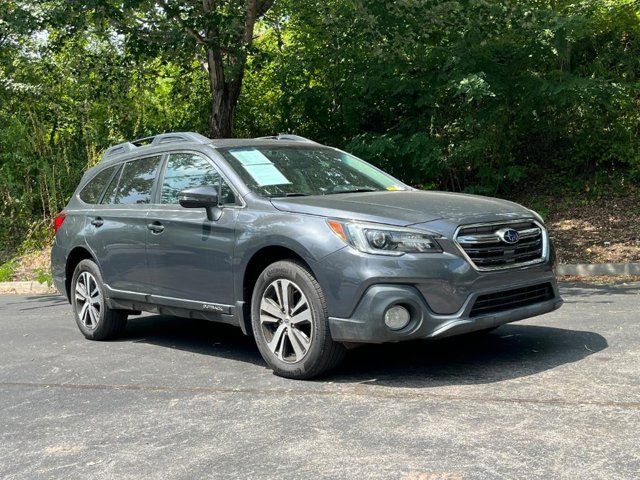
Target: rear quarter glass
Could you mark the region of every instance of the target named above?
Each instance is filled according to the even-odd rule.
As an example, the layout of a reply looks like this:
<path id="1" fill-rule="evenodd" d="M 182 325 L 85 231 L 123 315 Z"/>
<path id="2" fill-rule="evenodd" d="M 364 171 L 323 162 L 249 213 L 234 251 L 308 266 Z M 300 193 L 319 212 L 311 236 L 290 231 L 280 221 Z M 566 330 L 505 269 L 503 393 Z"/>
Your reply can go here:
<path id="1" fill-rule="evenodd" d="M 79 195 L 83 202 L 90 204 L 94 204 L 98 203 L 108 183 L 116 170 L 117 166 L 114 165 L 99 172 L 84 186 Z"/>

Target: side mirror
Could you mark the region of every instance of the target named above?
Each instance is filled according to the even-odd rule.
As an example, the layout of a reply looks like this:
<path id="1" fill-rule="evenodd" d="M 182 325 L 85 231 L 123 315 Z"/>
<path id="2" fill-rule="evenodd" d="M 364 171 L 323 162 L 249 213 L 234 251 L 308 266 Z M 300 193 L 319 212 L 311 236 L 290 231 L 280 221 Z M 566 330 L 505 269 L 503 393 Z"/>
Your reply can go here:
<path id="1" fill-rule="evenodd" d="M 216 188 L 209 186 L 201 186 L 186 189 L 181 191 L 178 196 L 179 204 L 185 208 L 205 208 L 207 215 L 207 219 L 211 221 L 217 221 L 223 212 L 218 207 L 219 203 L 218 192 Z"/>

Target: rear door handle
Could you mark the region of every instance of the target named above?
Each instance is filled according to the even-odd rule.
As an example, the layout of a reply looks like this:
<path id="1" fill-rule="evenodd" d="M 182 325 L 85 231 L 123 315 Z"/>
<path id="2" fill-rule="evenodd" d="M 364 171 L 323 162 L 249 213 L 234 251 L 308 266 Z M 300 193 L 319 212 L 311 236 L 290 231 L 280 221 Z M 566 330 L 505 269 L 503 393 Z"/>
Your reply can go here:
<path id="1" fill-rule="evenodd" d="M 165 228 L 160 222 L 154 222 L 147 225 L 147 228 L 152 231 L 152 233 L 158 234 L 163 232 Z"/>
<path id="2" fill-rule="evenodd" d="M 91 221 L 91 224 L 96 227 L 101 227 L 104 223 L 103 219 L 99 217 L 98 217 Z"/>

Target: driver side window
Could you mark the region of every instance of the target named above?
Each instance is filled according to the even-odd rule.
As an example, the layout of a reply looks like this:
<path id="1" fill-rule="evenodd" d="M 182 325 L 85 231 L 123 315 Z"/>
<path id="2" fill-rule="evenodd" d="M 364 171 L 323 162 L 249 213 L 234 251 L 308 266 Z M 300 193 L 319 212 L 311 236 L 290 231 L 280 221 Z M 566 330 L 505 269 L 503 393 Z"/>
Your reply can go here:
<path id="1" fill-rule="evenodd" d="M 235 205 L 236 201 L 234 193 L 227 183 L 223 180 L 218 172 L 215 168 L 209 161 L 197 154 L 185 153 L 170 154 L 164 176 L 161 194 L 161 204 L 178 204 L 178 195 L 180 191 L 189 188 L 203 186 L 210 186 L 215 187 L 218 191 L 221 206 L 228 205 Z"/>

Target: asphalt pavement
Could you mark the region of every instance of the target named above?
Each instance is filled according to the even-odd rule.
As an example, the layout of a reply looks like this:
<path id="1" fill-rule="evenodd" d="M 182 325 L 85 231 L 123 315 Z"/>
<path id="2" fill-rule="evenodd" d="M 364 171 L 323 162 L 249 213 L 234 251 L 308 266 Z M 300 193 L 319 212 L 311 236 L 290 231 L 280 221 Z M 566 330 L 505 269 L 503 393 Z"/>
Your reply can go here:
<path id="1" fill-rule="evenodd" d="M 87 342 L 78 331 L 66 300 L 57 296 L 0 296 L 0 479 L 78 478 L 107 479 L 223 478 L 262 479 L 396 479 L 429 480 L 541 478 L 640 479 L 640 285 L 592 286 L 564 284 L 562 290 L 566 303 L 558 312 L 505 326 L 484 337 L 472 336 L 389 345 L 367 346 L 351 351 L 343 365 L 331 375 L 318 381 L 296 381 L 277 378 L 266 368 L 252 340 L 230 326 L 150 314 L 130 319 L 124 338 L 110 342 Z"/>

